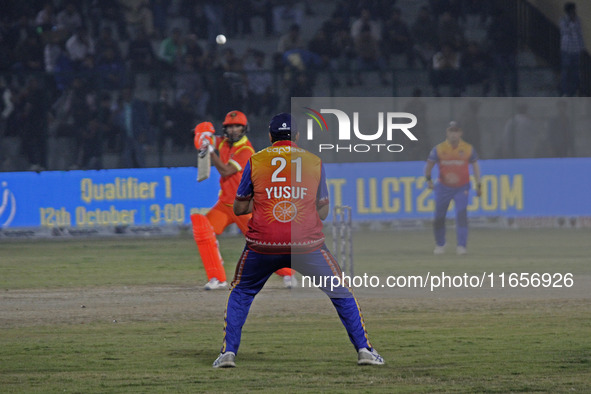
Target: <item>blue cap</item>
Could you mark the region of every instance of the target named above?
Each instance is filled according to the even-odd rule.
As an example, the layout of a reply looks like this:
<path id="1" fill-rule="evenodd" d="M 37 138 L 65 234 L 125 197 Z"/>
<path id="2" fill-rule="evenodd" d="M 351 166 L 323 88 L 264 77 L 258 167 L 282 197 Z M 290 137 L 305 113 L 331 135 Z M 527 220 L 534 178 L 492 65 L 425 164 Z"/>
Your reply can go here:
<path id="1" fill-rule="evenodd" d="M 272 135 L 286 137 L 291 137 L 292 131 L 296 132 L 295 121 L 289 113 L 279 113 L 272 118 L 269 125 L 269 131 Z"/>

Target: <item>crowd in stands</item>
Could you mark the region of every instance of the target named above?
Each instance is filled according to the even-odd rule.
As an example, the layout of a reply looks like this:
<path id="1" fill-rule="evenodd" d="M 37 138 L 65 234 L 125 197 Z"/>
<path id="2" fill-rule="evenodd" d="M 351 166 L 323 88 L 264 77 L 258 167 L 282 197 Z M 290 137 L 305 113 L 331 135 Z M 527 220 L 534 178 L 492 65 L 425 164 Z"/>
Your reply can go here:
<path id="1" fill-rule="evenodd" d="M 101 158 L 104 152 L 120 152 L 122 166 L 144 166 L 146 146 L 177 151 L 192 149 L 191 129 L 208 115 L 219 118 L 227 111 L 238 108 L 253 116 L 271 113 L 290 96 L 312 96 L 318 72 L 330 72 L 330 84 L 352 86 L 368 84 L 363 77 L 366 71 L 376 71 L 382 85 L 391 84 L 390 72 L 399 57 L 404 59 L 404 67 L 428 70 L 431 90 L 433 95 L 463 96 L 467 85 L 479 84 L 483 95 L 518 95 L 516 27 L 510 17 L 495 7 L 493 0 L 426 0 L 413 21 L 391 0 L 335 0 L 334 9 L 317 31 L 302 35 L 306 17 L 314 13 L 311 1 L 255 0 L 201 1 L 183 0 L 2 0 L 0 26 L 0 80 L 2 95 L 2 125 L 0 136 L 20 138 L 22 152 L 32 169 L 102 168 Z M 259 23 L 264 39 L 276 39 L 275 53 L 245 47 L 241 53 L 215 45 L 215 35 L 222 31 L 231 39 L 253 37 L 254 23 Z M 465 28 L 468 18 L 475 19 L 486 31 L 486 38 L 480 42 L 466 39 Z M 149 100 L 134 99 L 134 90 L 140 82 L 157 93 Z M 59 155 L 49 155 L 51 143 L 60 147 Z M 171 25 L 173 19 L 181 19 L 186 23 Z M 11 169 L 10 163 L 0 163 L 0 168 Z M 440 89 L 448 86 L 449 94 Z"/>

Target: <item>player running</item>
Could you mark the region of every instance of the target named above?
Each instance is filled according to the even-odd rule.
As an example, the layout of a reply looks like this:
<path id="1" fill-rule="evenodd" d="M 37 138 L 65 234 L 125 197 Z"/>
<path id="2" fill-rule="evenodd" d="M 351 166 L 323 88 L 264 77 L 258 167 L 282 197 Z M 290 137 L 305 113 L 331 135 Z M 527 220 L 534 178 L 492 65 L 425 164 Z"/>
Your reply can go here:
<path id="1" fill-rule="evenodd" d="M 251 215 L 237 217 L 232 210 L 232 206 L 244 167 L 254 152 L 253 146 L 246 136 L 248 129 L 248 123 L 245 114 L 239 111 L 231 111 L 225 117 L 223 124 L 224 138 L 214 136 L 215 130 L 211 122 L 202 122 L 195 127 L 195 145 L 198 150 L 205 149 L 209 150 L 211 162 L 220 173 L 220 183 L 221 189 L 218 200 L 206 215 L 192 214 L 191 219 L 194 238 L 209 281 L 204 288 L 208 290 L 222 289 L 227 287 L 226 275 L 216 236 L 222 233 L 226 227 L 235 222 L 244 235 L 248 229 L 247 224 Z M 290 288 L 296 285 L 292 270 L 288 268 L 276 272 L 283 277 L 285 287 Z"/>
<path id="2" fill-rule="evenodd" d="M 452 121 L 446 131 L 446 140 L 433 148 L 429 154 L 425 168 L 425 172 L 428 188 L 434 189 L 435 201 L 434 233 L 436 244 L 433 254 L 443 254 L 445 251 L 446 237 L 445 219 L 451 200 L 455 201 L 457 245 L 456 252 L 460 255 L 466 254 L 468 231 L 467 209 L 470 184 L 469 164 L 472 164 L 473 172 L 476 183 L 476 190 L 477 196 L 481 196 L 480 170 L 477 153 L 472 146 L 461 138 L 463 132 L 456 122 Z M 431 172 L 436 163 L 439 167 L 439 173 L 438 182 L 434 185 L 431 176 Z"/>
<path id="3" fill-rule="evenodd" d="M 236 215 L 244 215 L 253 212 L 246 235 L 246 245 L 237 265 L 225 314 L 225 332 L 221 353 L 213 364 L 214 368 L 235 366 L 235 357 L 240 344 L 242 328 L 245 322 L 252 302 L 273 272 L 278 269 L 291 266 L 304 275 L 319 278 L 329 278 L 342 275 L 339 265 L 325 245 L 321 222 L 329 213 L 329 197 L 324 170 L 320 158 L 296 146 L 299 135 L 295 128 L 290 114 L 282 113 L 272 117 L 269 128 L 272 145 L 253 155 L 246 165 L 233 206 Z M 384 360 L 370 344 L 363 319 L 356 300 L 350 290 L 343 285 L 332 290 L 327 287 L 321 288 L 330 298 L 358 354 L 358 364 L 384 365 Z"/>

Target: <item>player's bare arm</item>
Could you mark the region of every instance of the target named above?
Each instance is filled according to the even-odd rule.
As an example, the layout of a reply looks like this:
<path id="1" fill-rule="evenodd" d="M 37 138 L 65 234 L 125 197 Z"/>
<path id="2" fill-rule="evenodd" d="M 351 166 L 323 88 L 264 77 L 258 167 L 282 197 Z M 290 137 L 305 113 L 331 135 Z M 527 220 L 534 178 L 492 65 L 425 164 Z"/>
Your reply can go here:
<path id="1" fill-rule="evenodd" d="M 427 160 L 425 168 L 425 177 L 427 181 L 427 185 L 429 189 L 433 189 L 434 185 L 431 176 L 432 170 L 434 167 L 436 163 L 435 161 Z"/>
<path id="2" fill-rule="evenodd" d="M 319 216 L 321 220 L 325 220 L 329 213 L 329 204 L 326 204 L 319 207 L 317 205 L 317 211 Z"/>
<path id="3" fill-rule="evenodd" d="M 251 199 L 249 200 L 235 200 L 233 204 L 233 210 L 234 214 L 238 216 L 247 214 L 252 212 L 252 204 L 253 200 Z"/>

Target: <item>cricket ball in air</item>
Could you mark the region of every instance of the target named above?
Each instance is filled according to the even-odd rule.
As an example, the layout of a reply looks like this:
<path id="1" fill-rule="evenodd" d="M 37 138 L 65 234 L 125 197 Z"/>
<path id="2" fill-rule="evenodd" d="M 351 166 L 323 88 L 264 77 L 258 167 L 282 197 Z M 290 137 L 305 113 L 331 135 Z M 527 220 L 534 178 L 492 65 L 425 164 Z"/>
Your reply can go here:
<path id="1" fill-rule="evenodd" d="M 216 40 L 217 44 L 221 45 L 225 44 L 227 40 L 225 36 L 226 35 L 220 34 L 218 36 L 217 34 Z"/>

